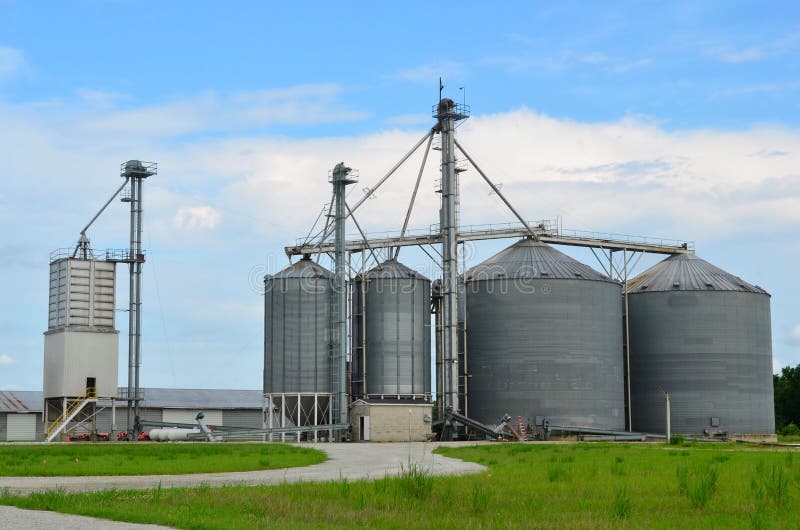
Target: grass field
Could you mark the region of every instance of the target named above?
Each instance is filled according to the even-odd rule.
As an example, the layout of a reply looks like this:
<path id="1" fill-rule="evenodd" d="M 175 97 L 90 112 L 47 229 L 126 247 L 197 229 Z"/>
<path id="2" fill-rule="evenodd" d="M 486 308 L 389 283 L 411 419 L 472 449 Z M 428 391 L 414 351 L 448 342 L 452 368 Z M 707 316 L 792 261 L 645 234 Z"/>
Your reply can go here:
<path id="1" fill-rule="evenodd" d="M 437 453 L 485 464 L 489 471 L 472 476 L 433 478 L 413 466 L 398 471 L 400 476 L 376 481 L 286 484 L 276 486 L 112 491 L 86 494 L 46 493 L 22 497 L 0 494 L 0 503 L 129 521 L 158 523 L 183 528 L 224 529 L 274 528 L 590 528 L 797 528 L 800 517 L 800 453 L 750 449 L 732 445 L 692 446 L 579 444 L 565 445 L 525 444 L 501 444 L 459 448 L 440 448 Z"/>
<path id="2" fill-rule="evenodd" d="M 62 445 L 14 445 L 0 446 L 0 476 L 70 476 L 115 475 L 177 474 L 257 470 L 304 466 L 319 463 L 328 459 L 324 453 L 312 449 L 276 444 L 204 444 L 200 443 L 172 444 L 139 444 L 117 443 L 90 444 L 75 443 Z"/>

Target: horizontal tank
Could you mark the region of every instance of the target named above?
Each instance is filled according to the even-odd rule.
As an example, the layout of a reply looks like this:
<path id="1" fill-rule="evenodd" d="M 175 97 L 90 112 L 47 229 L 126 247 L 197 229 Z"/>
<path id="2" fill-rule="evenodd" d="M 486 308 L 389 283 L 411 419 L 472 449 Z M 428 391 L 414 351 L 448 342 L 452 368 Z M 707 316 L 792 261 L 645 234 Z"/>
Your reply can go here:
<path id="1" fill-rule="evenodd" d="M 265 277 L 265 335 L 264 358 L 264 393 L 331 393 L 331 335 L 332 331 L 331 306 L 334 289 L 333 273 L 306 257 L 274 275 Z"/>
<path id="2" fill-rule="evenodd" d="M 621 289 L 619 284 L 548 245 L 528 239 L 515 244 L 466 272 L 467 400 L 469 416 L 485 423 L 496 424 L 504 414 L 520 415 L 532 422 L 536 416 L 546 417 L 555 425 L 581 426 L 620 430 L 625 427 L 623 377 Z"/>
<path id="3" fill-rule="evenodd" d="M 665 391 L 670 393 L 672 433 L 687 434 L 726 432 L 741 434 L 774 434 L 774 413 L 772 369 L 770 297 L 765 291 L 691 254 L 671 256 L 629 282 L 630 339 L 632 423 L 635 431 L 665 433 Z"/>
<path id="4" fill-rule="evenodd" d="M 353 292 L 353 337 L 354 345 L 352 365 L 354 395 L 392 395 L 429 397 L 431 389 L 431 373 L 430 369 L 431 349 L 430 311 L 431 283 L 429 279 L 395 260 L 388 260 L 357 278 Z"/>

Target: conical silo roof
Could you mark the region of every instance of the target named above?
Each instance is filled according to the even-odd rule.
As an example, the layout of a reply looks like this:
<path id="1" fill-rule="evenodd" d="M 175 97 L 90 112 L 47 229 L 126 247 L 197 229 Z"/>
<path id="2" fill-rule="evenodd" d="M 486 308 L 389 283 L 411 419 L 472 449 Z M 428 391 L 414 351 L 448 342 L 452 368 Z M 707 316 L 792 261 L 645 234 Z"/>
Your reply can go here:
<path id="1" fill-rule="evenodd" d="M 386 279 L 419 279 L 429 281 L 427 277 L 399 262 L 393 259 L 391 259 L 384 262 L 364 273 L 364 276 L 368 279 L 373 279 L 377 278 Z"/>
<path id="2" fill-rule="evenodd" d="M 321 278 L 332 279 L 334 276 L 332 272 L 311 260 L 310 257 L 304 257 L 303 259 L 291 265 L 272 276 L 272 278 Z"/>
<path id="3" fill-rule="evenodd" d="M 644 292 L 673 291 L 735 291 L 768 294 L 763 288 L 751 284 L 734 275 L 719 268 L 693 254 L 676 254 L 658 263 L 646 271 L 629 281 L 628 292 L 632 294 Z"/>
<path id="4" fill-rule="evenodd" d="M 587 280 L 600 281 L 610 281 L 607 277 L 588 266 L 563 253 L 549 245 L 529 239 L 523 239 L 467 271 L 465 277 L 466 281 L 489 280 L 500 278 L 529 278 Z"/>

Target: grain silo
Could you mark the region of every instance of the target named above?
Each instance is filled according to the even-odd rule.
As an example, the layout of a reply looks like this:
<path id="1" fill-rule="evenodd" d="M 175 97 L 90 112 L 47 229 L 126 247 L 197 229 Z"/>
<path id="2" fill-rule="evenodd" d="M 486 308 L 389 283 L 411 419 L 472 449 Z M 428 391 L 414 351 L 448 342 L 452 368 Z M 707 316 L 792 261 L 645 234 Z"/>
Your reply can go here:
<path id="1" fill-rule="evenodd" d="M 274 275 L 265 277 L 265 313 L 264 390 L 268 409 L 274 412 L 266 418 L 267 426 L 330 424 L 330 415 L 332 384 L 331 361 L 331 344 L 332 324 L 331 311 L 334 286 L 333 273 L 306 257 Z"/>
<path id="2" fill-rule="evenodd" d="M 356 278 L 352 294 L 353 346 L 351 363 L 353 396 L 354 400 L 351 410 L 351 421 L 354 437 L 359 440 L 387 441 L 424 440 L 430 432 L 431 394 L 431 283 L 429 279 L 395 260 L 388 260 Z"/>
<path id="3" fill-rule="evenodd" d="M 555 425 L 581 426 L 620 430 L 625 427 L 623 381 L 621 289 L 619 285 L 587 266 L 543 243 L 526 238 L 466 272 L 468 398 L 468 415 L 484 423 L 496 424 L 505 413 L 534 419 L 536 415 L 546 417 Z"/>
<path id="4" fill-rule="evenodd" d="M 431 281 L 427 278 L 397 261 L 388 260 L 357 278 L 353 290 L 354 352 L 352 361 L 354 395 L 385 395 L 430 397 L 431 382 L 430 359 L 431 354 L 430 309 Z"/>
<path id="5" fill-rule="evenodd" d="M 665 259 L 631 281 L 629 285 L 632 424 L 634 430 L 658 433 L 665 432 L 665 392 L 670 392 L 672 433 L 687 434 L 726 432 L 740 434 L 773 434 L 774 429 L 770 305 L 770 297 L 765 291 L 691 254 L 680 254 Z"/>

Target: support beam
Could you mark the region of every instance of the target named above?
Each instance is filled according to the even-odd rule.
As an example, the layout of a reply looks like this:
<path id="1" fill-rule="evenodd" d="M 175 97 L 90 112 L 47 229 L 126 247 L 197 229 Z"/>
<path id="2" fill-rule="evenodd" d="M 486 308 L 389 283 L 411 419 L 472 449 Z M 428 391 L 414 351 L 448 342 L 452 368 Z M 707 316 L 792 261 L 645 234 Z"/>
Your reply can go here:
<path id="1" fill-rule="evenodd" d="M 679 241 L 633 236 L 623 236 L 611 234 L 600 234 L 593 232 L 561 231 L 548 223 L 528 223 L 542 242 L 560 245 L 599 249 L 671 255 L 676 254 L 694 254 L 694 246 L 692 242 Z M 371 237 L 365 240 L 363 238 L 345 241 L 346 251 L 361 251 L 371 249 L 406 246 L 438 245 L 443 242 L 437 226 L 429 232 L 402 236 Z M 460 227 L 457 236 L 457 242 L 527 237 L 531 234 L 525 226 L 508 224 L 498 228 Z M 299 255 L 327 253 L 335 251 L 332 242 L 319 245 L 301 245 L 285 247 L 285 251 L 288 257 Z"/>
<path id="2" fill-rule="evenodd" d="M 372 187 L 351 207 L 351 212 L 355 212 L 364 202 L 372 196 L 375 192 L 411 155 L 430 137 L 434 134 L 435 130 L 433 127 L 420 140 Z M 324 241 L 331 235 L 331 229 L 326 229 L 320 238 L 320 242 Z"/>
<path id="3" fill-rule="evenodd" d="M 404 237 L 406 232 L 420 184 L 430 149 L 433 139 L 433 135 L 430 135 L 428 140 L 415 184 L 401 232 L 400 237 Z M 397 260 L 400 249 L 401 248 L 396 246 L 393 259 Z"/>
<path id="4" fill-rule="evenodd" d="M 539 240 L 538 236 L 534 231 L 501 192 L 499 188 L 494 184 L 456 140 L 453 141 L 461 152 L 467 159 L 470 163 L 498 196 L 526 229 L 531 237 L 536 241 Z"/>

